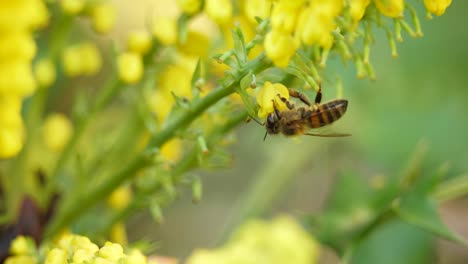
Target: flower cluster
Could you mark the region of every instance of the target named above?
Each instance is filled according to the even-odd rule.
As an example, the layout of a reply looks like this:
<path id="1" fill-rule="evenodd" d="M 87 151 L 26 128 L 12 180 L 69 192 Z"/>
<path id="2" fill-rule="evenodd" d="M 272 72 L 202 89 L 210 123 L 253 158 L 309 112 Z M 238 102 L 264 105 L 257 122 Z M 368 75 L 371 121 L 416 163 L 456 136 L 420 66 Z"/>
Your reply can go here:
<path id="1" fill-rule="evenodd" d="M 27 0 L 23 1 L 9 0 L 5 0 L 0 3 L 0 110 L 0 158 L 7 158 L 16 155 L 22 148 L 24 137 L 23 124 L 21 116 L 21 107 L 23 98 L 31 95 L 36 90 L 36 84 L 31 67 L 31 63 L 36 53 L 36 47 L 33 37 L 33 31 L 40 27 L 45 25 L 48 21 L 48 12 L 44 3 L 40 0 Z"/>
<path id="2" fill-rule="evenodd" d="M 281 216 L 270 222 L 258 220 L 252 220 L 242 225 L 227 244 L 220 248 L 212 250 L 200 249 L 195 251 L 188 259 L 187 264 L 213 264 L 218 263 L 233 264 L 237 263 L 254 264 L 278 264 L 283 263 L 310 264 L 317 263 L 319 252 L 319 244 L 292 218 L 288 216 Z"/>
<path id="3" fill-rule="evenodd" d="M 38 263 L 53 264 L 65 264 L 69 263 L 80 264 L 90 263 L 97 264 L 111 264 L 115 263 L 136 264 L 143 264 L 152 263 L 156 263 L 148 260 L 139 250 L 135 249 L 124 251 L 123 247 L 119 244 L 107 242 L 101 247 L 91 242 L 88 237 L 70 234 L 64 234 L 55 243 L 42 245 L 38 251 L 32 239 L 22 236 L 18 236 L 12 243 L 10 249 L 11 256 L 6 259 L 5 263 L 10 264 L 34 264 Z"/>

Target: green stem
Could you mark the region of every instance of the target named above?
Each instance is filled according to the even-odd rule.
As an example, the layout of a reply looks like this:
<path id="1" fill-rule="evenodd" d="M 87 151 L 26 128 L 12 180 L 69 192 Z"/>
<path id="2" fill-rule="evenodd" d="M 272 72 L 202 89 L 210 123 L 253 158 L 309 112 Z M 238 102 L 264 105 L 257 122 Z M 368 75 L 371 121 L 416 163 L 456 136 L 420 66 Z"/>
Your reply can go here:
<path id="1" fill-rule="evenodd" d="M 73 221 L 73 219 L 79 216 L 101 200 L 108 196 L 111 192 L 126 180 L 130 178 L 139 170 L 151 164 L 151 160 L 147 153 L 151 151 L 145 151 L 135 158 L 119 172 L 111 177 L 107 177 L 106 180 L 87 191 L 86 195 L 80 194 L 77 196 L 81 199 L 70 199 L 69 205 L 62 208 L 47 228 L 46 232 L 46 236 L 50 236 L 55 234 Z M 254 60 L 246 64 L 243 70 L 237 74 L 235 78 L 214 90 L 206 96 L 194 102 L 189 109 L 173 119 L 170 119 L 166 126 L 153 137 L 146 149 L 151 150 L 152 148 L 159 147 L 173 137 L 177 131 L 190 125 L 200 114 L 223 98 L 234 92 L 235 88 L 243 77 L 250 71 L 257 73 L 270 66 L 271 62 L 262 54 Z"/>
<path id="2" fill-rule="evenodd" d="M 468 193 L 468 173 L 451 179 L 447 181 L 442 183 L 438 186 L 433 194 L 433 197 L 440 202 L 444 202 L 447 201 L 452 200 L 466 196 Z"/>

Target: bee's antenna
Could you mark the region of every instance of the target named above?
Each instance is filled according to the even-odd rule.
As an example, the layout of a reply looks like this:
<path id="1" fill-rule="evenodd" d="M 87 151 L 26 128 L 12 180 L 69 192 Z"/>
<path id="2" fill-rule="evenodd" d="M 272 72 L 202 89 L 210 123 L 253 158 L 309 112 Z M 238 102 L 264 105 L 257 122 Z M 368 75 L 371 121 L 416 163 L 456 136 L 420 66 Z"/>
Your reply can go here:
<path id="1" fill-rule="evenodd" d="M 268 132 L 265 132 L 264 138 L 263 141 L 265 141 L 268 134 Z"/>
<path id="2" fill-rule="evenodd" d="M 264 124 L 266 123 L 262 123 L 255 118 L 250 115 L 249 113 L 248 116 L 257 123 L 262 126 L 266 125 Z"/>

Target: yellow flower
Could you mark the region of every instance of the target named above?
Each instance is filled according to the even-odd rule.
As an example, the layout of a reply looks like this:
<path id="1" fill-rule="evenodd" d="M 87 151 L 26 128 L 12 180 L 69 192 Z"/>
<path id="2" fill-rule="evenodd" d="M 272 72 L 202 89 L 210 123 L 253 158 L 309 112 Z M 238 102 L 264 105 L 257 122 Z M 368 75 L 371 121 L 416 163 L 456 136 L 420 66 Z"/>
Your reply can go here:
<path id="1" fill-rule="evenodd" d="M 224 25 L 229 23 L 231 21 L 233 9 L 232 4 L 230 0 L 205 0 L 205 6 L 204 6 L 206 14 L 215 22 L 220 25 Z"/>
<path id="2" fill-rule="evenodd" d="M 60 0 L 60 3 L 62 8 L 65 13 L 72 15 L 76 15 L 80 13 L 83 9 L 85 5 L 85 0 Z"/>
<path id="3" fill-rule="evenodd" d="M 426 8 L 428 11 L 429 12 L 438 16 L 440 16 L 445 13 L 446 8 L 451 4 L 452 0 L 424 0 L 424 4 Z"/>
<path id="4" fill-rule="evenodd" d="M 13 256 L 6 259 L 5 264 L 37 264 L 38 262 L 34 257 L 30 256 Z"/>
<path id="5" fill-rule="evenodd" d="M 106 33 L 110 31 L 114 25 L 116 17 L 115 11 L 115 7 L 112 5 L 108 3 L 97 3 L 91 7 L 91 16 L 92 26 L 95 31 L 99 33 Z"/>
<path id="6" fill-rule="evenodd" d="M 129 34 L 127 42 L 127 47 L 129 51 L 137 53 L 143 55 L 147 53 L 150 50 L 152 43 L 151 35 L 148 32 L 144 31 L 134 31 Z"/>
<path id="7" fill-rule="evenodd" d="M 175 162 L 179 160 L 181 156 L 182 152 L 182 144 L 181 140 L 177 138 L 173 138 L 161 146 L 160 152 L 163 158 L 168 161 Z"/>
<path id="8" fill-rule="evenodd" d="M 22 60 L 14 59 L 16 60 L 8 60 L 0 64 L 0 93 L 16 94 L 22 96 L 28 96 L 32 94 L 36 89 L 36 85 L 32 71 L 32 67 L 29 63 Z"/>
<path id="9" fill-rule="evenodd" d="M 15 155 L 21 150 L 24 138 L 23 137 L 24 133 L 22 119 L 20 111 L 21 111 L 21 96 L 17 95 L 12 95 L 8 94 L 4 95 L 0 92 L 0 146 L 2 146 L 0 149 L 0 158 L 7 158 L 11 157 Z"/>
<path id="10" fill-rule="evenodd" d="M 283 101 L 279 98 L 278 94 L 284 98 L 289 99 L 289 93 L 288 88 L 283 85 L 279 83 L 273 84 L 269 82 L 265 82 L 262 88 L 258 92 L 256 96 L 256 101 L 260 108 L 259 109 L 258 116 L 261 118 L 267 117 L 270 113 L 274 112 L 274 103 L 279 110 L 284 110 L 288 108 Z"/>
<path id="11" fill-rule="evenodd" d="M 71 123 L 65 115 L 57 113 L 55 113 L 48 116 L 45 121 L 43 127 L 43 135 L 44 141 L 47 147 L 52 151 L 59 152 L 63 149 L 70 138 L 73 132 L 73 128 Z"/>
<path id="12" fill-rule="evenodd" d="M 5 32 L 0 33 L 1 38 L 0 39 L 0 57 L 2 60 L 11 59 L 18 59 L 31 60 L 34 56 L 36 52 L 36 46 L 34 40 L 32 36 L 29 32 L 25 31 L 19 31 L 17 32 L 8 32 L 8 34 Z"/>
<path id="13" fill-rule="evenodd" d="M 288 64 L 291 58 L 295 53 L 297 48 L 293 37 L 287 33 L 283 33 L 279 31 L 271 30 L 273 31 L 268 32 L 265 38 L 264 42 L 264 46 L 266 54 L 273 62 L 276 66 L 281 67 L 286 67 Z"/>
<path id="14" fill-rule="evenodd" d="M 221 248 L 212 250 L 198 250 L 194 251 L 187 261 L 187 264 L 204 264 L 227 263 L 258 264 L 281 264 L 285 263 L 304 264 L 312 264 L 317 263 L 319 252 L 319 244 L 292 218 L 288 216 L 281 216 L 271 222 L 256 220 L 252 220 L 242 225 L 226 245 Z"/>
<path id="15" fill-rule="evenodd" d="M 24 0 L 20 1 L 0 1 L 0 31 L 2 35 L 7 32 L 11 33 L 18 32 L 21 30 L 29 31 L 46 25 L 48 21 L 49 17 L 48 13 L 47 8 L 44 2 L 40 0 Z"/>
<path id="16" fill-rule="evenodd" d="M 184 13 L 189 14 L 189 15 L 194 14 L 200 11 L 202 3 L 202 0 L 177 0 L 177 3 L 179 7 Z"/>
<path id="17" fill-rule="evenodd" d="M 49 59 L 45 58 L 38 61 L 34 67 L 34 72 L 37 82 L 40 87 L 48 87 L 50 86 L 55 82 L 56 78 L 56 72 L 54 63 Z"/>
<path id="18" fill-rule="evenodd" d="M 131 200 L 132 196 L 132 192 L 129 186 L 126 185 L 124 186 L 119 187 L 112 192 L 107 201 L 109 205 L 113 208 L 118 209 L 122 209 L 126 207 L 129 203 Z"/>
<path id="19" fill-rule="evenodd" d="M 275 6 L 274 4 L 273 10 L 271 16 L 271 25 L 274 31 L 281 31 L 285 33 L 292 33 L 295 27 L 299 12 L 305 2 L 306 1 L 300 0 L 292 1 L 284 0 L 280 0 Z"/>
<path id="20" fill-rule="evenodd" d="M 139 82 L 143 75 L 143 62 L 141 57 L 139 54 L 132 52 L 126 52 L 122 54 L 117 58 L 117 63 L 119 76 L 122 81 L 126 83 L 133 84 Z"/>
<path id="21" fill-rule="evenodd" d="M 124 263 L 127 264 L 146 264 L 147 262 L 147 258 L 141 252 L 141 251 L 135 249 L 130 252 L 130 253 L 125 259 Z"/>
<path id="22" fill-rule="evenodd" d="M 35 251 L 35 244 L 33 240 L 31 238 L 23 236 L 17 236 L 12 242 L 10 246 L 10 250 L 9 250 L 12 255 L 30 255 L 34 253 Z"/>
<path id="23" fill-rule="evenodd" d="M 181 43 L 179 42 L 177 46 L 179 50 L 185 55 L 195 57 L 207 57 L 209 52 L 210 46 L 210 41 L 207 35 L 201 32 L 189 29 L 185 43 Z"/>
<path id="24" fill-rule="evenodd" d="M 113 261 L 117 261 L 122 257 L 124 256 L 122 246 L 116 243 L 108 242 L 106 242 L 104 246 L 99 250 L 98 255 L 103 258 L 109 260 Z"/>
<path id="25" fill-rule="evenodd" d="M 84 249 L 77 249 L 73 254 L 72 261 L 73 259 L 73 263 L 78 264 L 84 264 L 91 263 L 91 262 L 94 258 L 95 253 Z"/>
<path id="26" fill-rule="evenodd" d="M 64 51 L 62 57 L 63 64 L 65 73 L 69 76 L 73 77 L 81 75 L 87 75 L 89 76 L 98 73 L 101 68 L 102 64 L 102 60 L 101 56 L 97 47 L 94 43 L 89 42 L 85 42 L 67 47 Z"/>
<path id="27" fill-rule="evenodd" d="M 365 13 L 367 7 L 370 3 L 370 0 L 349 0 L 350 10 L 351 17 L 352 19 L 355 23 L 361 20 Z"/>
<path id="28" fill-rule="evenodd" d="M 257 23 L 254 17 L 258 17 L 262 19 L 269 18 L 272 1 L 270 0 L 249 0 L 244 2 L 244 13 L 245 15 L 253 25 Z"/>
<path id="29" fill-rule="evenodd" d="M 127 245 L 128 243 L 126 230 L 124 222 L 118 222 L 112 226 L 110 233 L 110 239 L 114 242 L 123 245 Z"/>
<path id="30" fill-rule="evenodd" d="M 177 22 L 175 18 L 171 17 L 157 17 L 154 22 L 152 30 L 154 35 L 162 44 L 167 45 L 172 45 L 176 44 L 177 40 Z"/>
<path id="31" fill-rule="evenodd" d="M 296 33 L 296 41 L 308 45 L 318 44 L 318 45 L 327 49 L 331 47 L 333 43 L 333 37 L 331 33 L 336 27 L 334 20 L 340 14 L 342 7 L 342 2 L 338 0 L 325 0 L 327 1 L 314 2 L 307 8 L 302 11 L 299 17 Z"/>
<path id="32" fill-rule="evenodd" d="M 64 250 L 56 248 L 55 248 L 48 252 L 45 262 L 45 264 L 67 264 L 67 252 Z"/>
<path id="33" fill-rule="evenodd" d="M 397 18 L 398 17 L 402 17 L 404 9 L 404 0 L 374 0 L 377 7 L 380 12 L 386 16 L 391 17 Z"/>

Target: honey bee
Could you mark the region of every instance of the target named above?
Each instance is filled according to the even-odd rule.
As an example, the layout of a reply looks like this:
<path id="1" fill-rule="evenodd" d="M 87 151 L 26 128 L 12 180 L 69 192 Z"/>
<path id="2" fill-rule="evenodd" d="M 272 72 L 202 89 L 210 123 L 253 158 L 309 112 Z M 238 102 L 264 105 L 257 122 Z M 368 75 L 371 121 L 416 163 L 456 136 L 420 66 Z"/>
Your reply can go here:
<path id="1" fill-rule="evenodd" d="M 273 99 L 274 112 L 268 115 L 265 123 L 266 131 L 264 140 L 269 133 L 273 135 L 281 133 L 286 136 L 307 135 L 325 137 L 338 137 L 351 136 L 348 134 L 338 134 L 336 133 L 330 134 L 310 133 L 309 130 L 322 127 L 330 124 L 341 118 L 345 113 L 347 109 L 348 101 L 344 99 L 337 99 L 321 104 L 320 104 L 322 96 L 321 89 L 317 92 L 314 105 L 312 105 L 307 97 L 304 94 L 289 88 L 289 96 L 297 98 L 304 103 L 308 107 L 297 107 L 285 98 L 278 95 L 288 108 L 288 110 L 280 111 L 277 107 Z"/>

